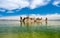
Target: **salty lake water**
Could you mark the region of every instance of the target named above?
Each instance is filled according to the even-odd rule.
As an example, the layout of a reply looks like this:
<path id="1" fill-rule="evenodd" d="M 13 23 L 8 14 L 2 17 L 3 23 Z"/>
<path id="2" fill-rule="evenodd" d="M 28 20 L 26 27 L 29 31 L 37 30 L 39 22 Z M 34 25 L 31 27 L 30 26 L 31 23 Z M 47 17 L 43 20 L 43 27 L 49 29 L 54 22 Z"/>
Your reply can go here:
<path id="1" fill-rule="evenodd" d="M 28 23 L 24 24 L 26 23 L 21 23 L 18 21 L 0 21 L 0 38 L 60 38 L 60 21 L 48 21 L 46 24 L 45 22 L 41 23 Z"/>

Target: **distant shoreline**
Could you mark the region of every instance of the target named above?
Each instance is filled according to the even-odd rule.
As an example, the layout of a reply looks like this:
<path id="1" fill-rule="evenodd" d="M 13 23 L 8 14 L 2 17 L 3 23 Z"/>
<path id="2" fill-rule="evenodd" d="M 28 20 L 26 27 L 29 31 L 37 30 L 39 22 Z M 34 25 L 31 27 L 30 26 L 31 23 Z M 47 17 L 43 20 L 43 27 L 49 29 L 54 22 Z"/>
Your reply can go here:
<path id="1" fill-rule="evenodd" d="M 19 20 L 14 20 L 4 19 L 0 19 L 0 21 L 21 21 Z M 60 21 L 60 20 L 47 20 L 50 21 Z"/>
<path id="2" fill-rule="evenodd" d="M 0 21 L 21 21 L 19 20 L 10 20 L 4 19 L 0 19 Z"/>

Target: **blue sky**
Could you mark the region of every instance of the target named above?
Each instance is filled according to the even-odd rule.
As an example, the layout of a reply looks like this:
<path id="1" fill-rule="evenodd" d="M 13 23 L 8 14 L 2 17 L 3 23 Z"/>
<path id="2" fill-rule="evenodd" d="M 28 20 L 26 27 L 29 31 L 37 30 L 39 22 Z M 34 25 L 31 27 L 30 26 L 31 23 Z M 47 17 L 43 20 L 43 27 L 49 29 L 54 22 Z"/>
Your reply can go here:
<path id="1" fill-rule="evenodd" d="M 1 3 L 0 3 L 0 17 L 4 17 L 4 16 L 17 16 L 17 15 L 23 15 L 23 14 L 29 15 L 29 14 L 40 14 L 40 15 L 54 14 L 57 13 L 57 14 L 60 14 L 60 0 L 31 0 L 29 1 L 29 0 L 16 0 L 15 2 L 14 0 L 5 0 L 5 2 L 3 0 L 0 0 Z M 17 1 L 17 2 L 16 2 Z M 8 3 L 8 4 L 7 4 Z"/>

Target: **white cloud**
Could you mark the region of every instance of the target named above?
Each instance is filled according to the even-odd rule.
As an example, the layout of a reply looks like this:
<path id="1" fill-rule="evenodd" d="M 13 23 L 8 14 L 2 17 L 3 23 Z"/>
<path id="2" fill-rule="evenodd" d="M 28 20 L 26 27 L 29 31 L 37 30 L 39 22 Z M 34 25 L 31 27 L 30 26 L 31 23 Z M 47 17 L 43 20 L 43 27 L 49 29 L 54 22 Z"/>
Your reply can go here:
<path id="1" fill-rule="evenodd" d="M 51 0 L 32 0 L 31 4 L 30 5 L 31 10 L 32 9 L 36 8 L 40 6 L 44 6 L 48 4 L 50 1 Z"/>
<path id="2" fill-rule="evenodd" d="M 41 16 L 44 20 L 47 16 L 48 20 L 55 20 L 60 19 L 60 14 L 56 14 L 58 13 L 54 14 L 50 14 L 44 15 L 34 14 L 30 14 L 29 17 L 38 18 L 38 17 L 41 18 Z M 0 17 L 0 19 L 4 19 L 13 20 L 19 20 L 20 18 L 20 16 L 24 18 L 25 17 L 28 15 L 19 15 L 17 16 L 12 16 Z"/>
<path id="3" fill-rule="evenodd" d="M 31 1 L 27 0 L 0 0 L 0 8 L 4 8 L 9 10 L 20 9 L 27 7 L 28 8 L 33 9 L 43 6 L 47 5 L 51 0 L 29 0 Z M 54 0 L 52 4 L 58 7 L 60 7 L 60 6 L 59 3 L 60 5 L 60 0 Z"/>
<path id="4" fill-rule="evenodd" d="M 31 0 L 31 2 L 30 2 L 27 0 L 0 0 L 0 8 L 4 8 L 10 10 L 17 9 L 21 9 L 27 7 L 29 7 L 31 9 L 37 8 L 39 6 L 43 6 L 48 4 L 50 0 Z"/>
<path id="5" fill-rule="evenodd" d="M 29 4 L 27 1 L 23 0 L 1 0 L 0 3 L 0 8 L 4 8 L 10 10 L 16 9 L 19 8 L 24 8 L 28 6 Z"/>
<path id="6" fill-rule="evenodd" d="M 5 11 L 5 9 L 8 9 L 7 13 L 15 13 L 11 10 L 15 9 L 19 9 L 20 7 L 20 9 L 26 7 L 28 3 L 26 2 L 24 1 L 26 0 L 0 0 L 0 8 L 4 8 L 4 10 L 2 9 L 0 9 L 0 11 Z M 17 11 L 18 11 L 19 10 L 17 10 Z"/>
<path id="7" fill-rule="evenodd" d="M 58 7 L 60 7 L 59 3 L 60 5 L 60 0 L 57 0 L 53 2 L 53 6 L 54 5 Z"/>

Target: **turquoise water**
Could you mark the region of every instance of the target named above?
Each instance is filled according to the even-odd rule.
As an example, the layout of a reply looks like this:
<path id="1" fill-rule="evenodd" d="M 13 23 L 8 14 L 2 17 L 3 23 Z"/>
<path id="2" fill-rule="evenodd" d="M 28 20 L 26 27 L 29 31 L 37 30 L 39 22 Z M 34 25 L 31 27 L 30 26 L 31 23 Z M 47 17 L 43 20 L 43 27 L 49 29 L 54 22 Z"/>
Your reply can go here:
<path id="1" fill-rule="evenodd" d="M 0 21 L 0 38 L 60 38 L 60 21 L 48 21 L 46 24 L 45 22 L 41 23 L 21 23 L 18 21 Z"/>

